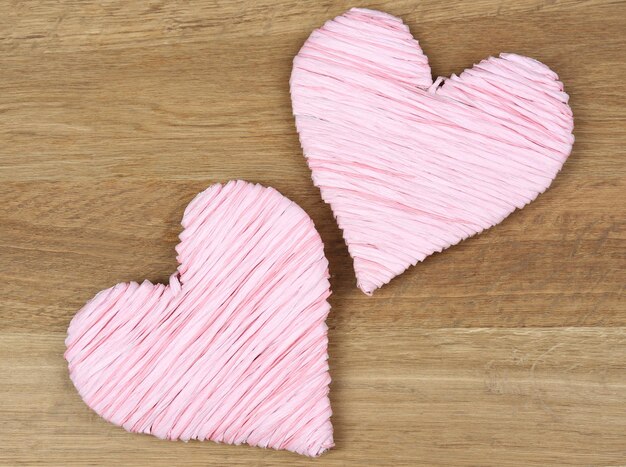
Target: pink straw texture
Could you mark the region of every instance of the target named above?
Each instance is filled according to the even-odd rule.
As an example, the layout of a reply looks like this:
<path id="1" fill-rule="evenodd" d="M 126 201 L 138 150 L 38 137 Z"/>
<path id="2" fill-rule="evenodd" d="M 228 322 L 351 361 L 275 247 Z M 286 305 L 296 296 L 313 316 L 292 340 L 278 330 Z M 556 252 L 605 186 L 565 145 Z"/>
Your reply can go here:
<path id="1" fill-rule="evenodd" d="M 314 457 L 333 446 L 329 385 L 326 318 L 329 311 L 328 265 L 320 238 L 310 218 L 298 206 L 273 189 L 238 181 L 209 187 L 189 204 L 182 219 L 183 230 L 177 250 L 180 266 L 168 285 L 145 283 L 122 283 L 99 293 L 78 312 L 69 326 L 65 354 L 72 380 L 86 404 L 105 419 L 132 432 L 147 433 L 161 438 L 186 440 L 194 439 L 284 449 Z"/>
<path id="2" fill-rule="evenodd" d="M 373 10 L 353 9 L 313 32 L 294 60 L 291 84 L 293 110 L 300 139 L 315 185 L 320 188 L 323 199 L 330 204 L 354 261 L 358 285 L 367 295 L 424 258 L 502 221 L 511 212 L 528 204 L 549 186 L 570 153 L 573 142 L 573 116 L 557 74 L 536 60 L 512 54 L 486 59 L 457 76 L 433 81 L 427 59 L 401 19 Z"/>

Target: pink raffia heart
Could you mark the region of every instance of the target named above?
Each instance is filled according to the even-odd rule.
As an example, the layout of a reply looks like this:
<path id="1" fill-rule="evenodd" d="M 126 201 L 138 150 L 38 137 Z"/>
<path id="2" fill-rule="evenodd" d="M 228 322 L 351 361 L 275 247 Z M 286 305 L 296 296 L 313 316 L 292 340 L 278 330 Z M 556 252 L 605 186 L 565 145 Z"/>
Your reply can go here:
<path id="1" fill-rule="evenodd" d="M 273 189 L 238 181 L 210 187 L 189 204 L 182 219 L 183 230 L 177 250 L 180 266 L 167 285 L 149 283 L 122 283 L 99 293 L 78 312 L 70 324 L 66 341 L 70 376 L 85 403 L 105 419 L 132 432 L 152 434 L 160 438 L 187 440 L 194 439 L 284 449 L 314 457 L 333 446 L 329 385 L 326 318 L 330 308 L 326 298 L 330 295 L 327 264 L 320 238 L 310 218 L 298 206 Z"/>
<path id="2" fill-rule="evenodd" d="M 433 81 L 426 56 L 401 20 L 385 13 L 354 8 L 313 32 L 294 60 L 291 82 L 292 105 L 301 144 L 315 183 L 325 201 L 330 204 L 354 261 L 357 284 L 367 295 L 424 258 L 496 224 L 546 190 L 570 154 L 573 142 L 573 119 L 563 87 L 555 73 L 536 60 L 509 53 L 487 59 L 456 76 Z"/>

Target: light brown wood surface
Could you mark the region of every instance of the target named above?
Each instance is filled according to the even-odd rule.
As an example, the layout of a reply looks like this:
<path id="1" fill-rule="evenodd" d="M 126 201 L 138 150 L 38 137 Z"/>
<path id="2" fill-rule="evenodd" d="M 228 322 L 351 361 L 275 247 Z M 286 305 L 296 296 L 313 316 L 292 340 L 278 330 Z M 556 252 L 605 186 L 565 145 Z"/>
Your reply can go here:
<path id="1" fill-rule="evenodd" d="M 574 152 L 550 190 L 495 228 L 431 258 L 397 278 L 370 298 L 357 291 L 349 255 L 330 211 L 311 182 L 294 127 L 288 89 L 292 58 L 313 29 L 356 4 L 324 1 L 103 1 L 0 1 L 0 462 L 4 465 L 312 465 L 626 465 L 626 306 L 624 302 L 626 231 L 626 3 L 617 1 L 385 1 L 359 3 L 402 16 L 422 45 L 437 76 L 457 72 L 491 54 L 509 51 L 536 57 L 558 72 L 570 95 L 576 123 Z M 103 421 L 84 405 L 70 382 L 63 357 L 65 330 L 73 314 L 98 291 L 122 280 L 165 281 L 176 266 L 174 250 L 184 205 L 209 184 L 230 179 L 245 179 L 271 185 L 301 205 L 314 220 L 324 240 L 332 274 L 330 333 L 331 396 L 337 448 L 314 461 L 290 453 L 204 443 L 174 443 L 128 433 Z"/>

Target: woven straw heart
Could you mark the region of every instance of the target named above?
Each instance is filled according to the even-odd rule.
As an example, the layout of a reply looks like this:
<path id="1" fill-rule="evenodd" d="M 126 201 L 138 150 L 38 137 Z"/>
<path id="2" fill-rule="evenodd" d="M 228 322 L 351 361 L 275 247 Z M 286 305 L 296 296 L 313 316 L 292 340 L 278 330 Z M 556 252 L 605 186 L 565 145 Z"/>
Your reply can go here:
<path id="1" fill-rule="evenodd" d="M 333 446 L 327 356 L 328 272 L 322 242 L 311 220 L 302 209 L 272 189 L 239 181 L 213 186 L 196 197 L 185 210 L 180 244 L 176 248 L 180 265 L 168 285 L 123 283 L 99 293 L 76 314 L 68 329 L 66 358 L 72 380 L 86 404 L 107 420 L 132 432 L 152 434 L 161 438 L 187 440 L 194 439 L 284 449 L 315 457 Z"/>
<path id="2" fill-rule="evenodd" d="M 422 259 L 498 223 L 517 208 L 522 208 L 550 185 L 570 153 L 573 142 L 573 118 L 561 83 L 550 69 L 535 60 L 511 54 L 487 59 L 442 83 L 442 77 L 433 82 L 427 58 L 400 19 L 381 12 L 354 8 L 313 32 L 295 58 L 291 80 L 292 104 L 300 139 L 315 184 L 332 209 L 353 258 L 358 285 L 367 295 Z"/>

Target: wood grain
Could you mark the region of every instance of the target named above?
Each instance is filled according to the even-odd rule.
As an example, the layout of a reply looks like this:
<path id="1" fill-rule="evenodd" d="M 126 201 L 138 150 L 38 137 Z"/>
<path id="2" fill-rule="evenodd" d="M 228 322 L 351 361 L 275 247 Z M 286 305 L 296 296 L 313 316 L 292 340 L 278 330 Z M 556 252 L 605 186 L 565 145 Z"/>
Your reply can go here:
<path id="1" fill-rule="evenodd" d="M 437 76 L 457 72 L 486 56 L 508 51 L 536 57 L 558 72 L 570 95 L 576 123 L 574 153 L 549 191 L 496 227 L 418 265 L 369 298 L 357 290 L 349 256 L 330 211 L 311 182 L 294 127 L 288 89 L 291 61 L 311 30 L 355 4 L 342 1 L 135 2 L 23 1 L 0 1 L 0 349 L 0 463 L 7 465 L 621 465 L 626 464 L 626 201 L 626 120 L 623 101 L 626 94 L 626 3 L 617 1 L 365 1 L 360 4 L 401 16 L 419 39 Z M 331 267 L 333 292 L 330 325 L 333 418 L 337 448 L 315 461 L 288 453 L 204 443 L 170 443 L 126 432 L 99 419 L 81 401 L 68 378 L 63 358 L 65 330 L 75 311 L 97 291 L 123 280 L 165 281 L 176 266 L 174 250 L 184 205 L 211 183 L 238 178 L 269 184 L 300 204 L 314 220 L 324 240 Z"/>

